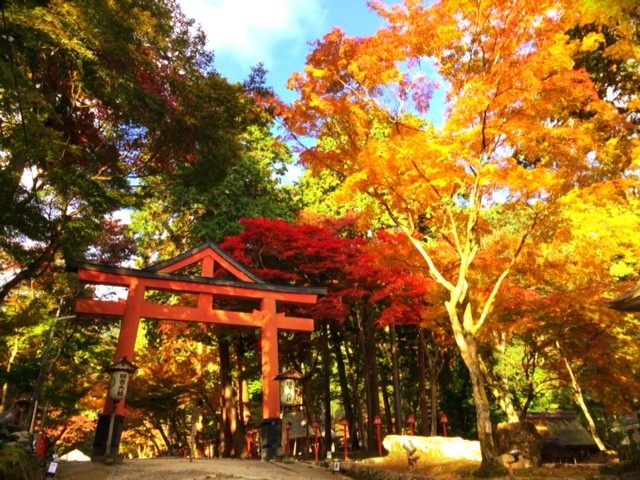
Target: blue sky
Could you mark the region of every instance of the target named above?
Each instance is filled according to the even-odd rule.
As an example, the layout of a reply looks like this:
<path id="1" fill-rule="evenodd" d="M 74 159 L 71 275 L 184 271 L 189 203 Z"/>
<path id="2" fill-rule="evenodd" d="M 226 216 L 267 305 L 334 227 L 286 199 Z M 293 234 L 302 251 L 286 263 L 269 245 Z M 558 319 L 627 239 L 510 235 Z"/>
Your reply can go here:
<path id="1" fill-rule="evenodd" d="M 181 0 L 181 7 L 187 16 L 196 19 L 208 36 L 208 47 L 215 52 L 217 71 L 231 81 L 240 81 L 246 78 L 252 66 L 262 61 L 269 73 L 267 79 L 269 85 L 285 100 L 290 101 L 296 95 L 286 89 L 286 81 L 292 73 L 303 69 L 306 55 L 310 52 L 309 43 L 320 38 L 335 26 L 342 28 L 349 36 L 370 35 L 382 25 L 382 20 L 367 7 L 366 0 Z M 387 4 L 399 2 L 388 0 Z"/>

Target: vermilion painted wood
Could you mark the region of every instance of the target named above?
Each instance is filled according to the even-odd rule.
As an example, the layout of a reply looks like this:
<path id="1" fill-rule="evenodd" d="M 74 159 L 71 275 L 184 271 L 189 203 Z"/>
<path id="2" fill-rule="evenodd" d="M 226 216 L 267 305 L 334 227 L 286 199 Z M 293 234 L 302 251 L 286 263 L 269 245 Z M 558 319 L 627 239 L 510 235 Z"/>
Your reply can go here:
<path id="1" fill-rule="evenodd" d="M 134 358 L 134 350 L 140 318 L 166 320 L 202 322 L 261 328 L 263 411 L 263 418 L 276 418 L 280 413 L 279 384 L 274 378 L 278 373 L 278 356 L 277 333 L 279 329 L 303 331 L 313 331 L 313 320 L 307 318 L 287 317 L 282 313 L 277 313 L 277 303 L 315 304 L 318 296 L 326 293 L 326 289 L 290 287 L 268 284 L 231 259 L 215 245 L 207 243 L 179 256 L 143 270 L 128 269 L 89 264 L 78 264 L 69 268 L 76 271 L 79 281 L 86 283 L 128 287 L 127 301 L 108 301 L 92 299 L 76 299 L 76 313 L 122 316 L 122 322 L 115 354 L 115 362 L 124 356 L 131 362 Z M 259 300 L 261 309 L 251 312 L 238 312 L 212 309 L 214 295 L 220 295 Z M 197 306 L 164 305 L 145 300 L 145 293 L 155 290 L 198 295 Z M 200 276 L 180 275 L 173 273 L 196 263 L 200 263 Z M 214 279 L 216 264 L 237 279 L 231 281 Z M 103 413 L 110 414 L 113 410 L 113 401 L 107 397 Z M 116 404 L 116 414 L 124 415 L 124 401 Z"/>

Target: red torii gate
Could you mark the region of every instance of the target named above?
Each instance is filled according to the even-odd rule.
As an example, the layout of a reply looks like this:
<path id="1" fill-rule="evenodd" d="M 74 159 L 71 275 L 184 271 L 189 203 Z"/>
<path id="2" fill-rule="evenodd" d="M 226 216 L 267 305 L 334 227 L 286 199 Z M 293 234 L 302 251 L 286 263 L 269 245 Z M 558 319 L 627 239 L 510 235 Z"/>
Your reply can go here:
<path id="1" fill-rule="evenodd" d="M 110 301 L 80 298 L 76 300 L 76 313 L 85 314 L 123 316 L 114 358 L 116 362 L 124 356 L 129 361 L 134 360 L 134 349 L 140 318 L 199 322 L 261 328 L 263 415 L 263 419 L 280 418 L 279 382 L 273 378 L 278 374 L 278 330 L 314 331 L 313 319 L 290 317 L 276 311 L 277 303 L 315 304 L 318 296 L 326 294 L 326 288 L 306 288 L 268 284 L 236 262 L 213 243 L 209 242 L 173 258 L 140 270 L 78 262 L 69 266 L 69 270 L 76 271 L 79 282 L 101 285 L 128 287 L 127 301 Z M 94 440 L 92 458 L 105 457 L 109 423 L 114 406 L 113 400 L 107 396 L 102 414 L 99 419 Z M 260 301 L 260 309 L 250 313 L 213 309 L 214 295 L 221 295 Z M 162 291 L 174 293 L 197 295 L 197 306 L 188 306 L 156 304 L 145 298 L 147 291 Z M 110 452 L 118 452 L 124 416 L 124 400 L 114 405 L 117 421 Z M 187 275 L 176 273 L 180 270 L 200 263 L 200 276 Z M 233 280 L 214 278 L 214 271 L 220 268 L 232 276 Z"/>

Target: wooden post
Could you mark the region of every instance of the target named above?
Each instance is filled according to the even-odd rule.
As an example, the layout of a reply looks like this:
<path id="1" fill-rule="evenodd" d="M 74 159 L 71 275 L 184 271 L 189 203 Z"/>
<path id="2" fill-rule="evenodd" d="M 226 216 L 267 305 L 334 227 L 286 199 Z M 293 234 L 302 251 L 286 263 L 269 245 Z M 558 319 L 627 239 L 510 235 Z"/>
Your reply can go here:
<path id="1" fill-rule="evenodd" d="M 129 289 L 124 314 L 121 325 L 118 342 L 114 358 L 114 363 L 124 357 L 133 361 L 135 345 L 140 319 L 140 312 L 144 298 L 145 287 L 136 280 L 133 280 Z M 107 395 L 103 411 L 104 415 L 124 415 L 124 401 L 119 402 L 115 402 Z"/>
<path id="2" fill-rule="evenodd" d="M 347 419 L 343 417 L 340 421 L 341 426 L 342 424 L 343 430 L 343 448 L 344 460 L 346 461 L 348 458 L 348 443 L 347 445 L 348 439 L 348 423 Z"/>
<path id="3" fill-rule="evenodd" d="M 318 462 L 319 452 L 318 435 L 319 437 L 319 422 L 314 418 L 312 422 L 312 425 L 314 433 L 314 456 L 315 462 Z"/>
<path id="4" fill-rule="evenodd" d="M 278 374 L 278 347 L 277 334 L 276 311 L 276 303 L 274 299 L 268 298 L 264 298 L 261 302 L 261 310 L 263 317 L 263 323 L 261 331 L 262 365 L 262 379 L 263 383 L 262 387 L 263 397 L 263 419 L 274 418 L 279 418 L 280 414 L 279 382 L 273 378 Z"/>
<path id="5" fill-rule="evenodd" d="M 206 243 L 183 254 L 141 270 L 80 262 L 67 265 L 68 270 L 76 271 L 79 282 L 127 287 L 128 295 L 125 302 L 116 302 L 85 298 L 76 298 L 76 312 L 97 315 L 122 316 L 122 321 L 114 361 L 124 357 L 133 361 L 137 333 L 141 318 L 150 319 L 209 323 L 232 326 L 261 328 L 263 395 L 263 419 L 271 422 L 263 422 L 263 426 L 273 424 L 273 428 L 267 432 L 277 440 L 281 440 L 279 382 L 273 378 L 278 374 L 278 329 L 313 331 L 313 319 L 288 317 L 283 313 L 277 314 L 276 302 L 304 304 L 315 304 L 318 296 L 326 294 L 326 289 L 271 285 L 265 283 L 221 251 L 214 244 Z M 108 430 L 113 430 L 114 446 L 118 443 L 125 411 L 124 401 L 115 402 L 107 396 L 96 430 L 92 460 L 104 456 Z M 260 299 L 260 310 L 251 313 L 221 310 L 213 307 L 213 300 L 216 295 L 235 296 L 242 298 Z M 198 306 L 158 304 L 145 299 L 146 289 L 198 295 Z M 200 277 L 181 274 L 179 270 L 201 262 Z M 220 266 L 236 280 L 219 280 L 213 277 L 216 266 Z"/>
<path id="6" fill-rule="evenodd" d="M 374 424 L 376 428 L 377 445 L 378 449 L 378 456 L 381 457 L 382 455 L 381 433 L 381 420 L 380 418 L 377 414 L 374 418 Z"/>

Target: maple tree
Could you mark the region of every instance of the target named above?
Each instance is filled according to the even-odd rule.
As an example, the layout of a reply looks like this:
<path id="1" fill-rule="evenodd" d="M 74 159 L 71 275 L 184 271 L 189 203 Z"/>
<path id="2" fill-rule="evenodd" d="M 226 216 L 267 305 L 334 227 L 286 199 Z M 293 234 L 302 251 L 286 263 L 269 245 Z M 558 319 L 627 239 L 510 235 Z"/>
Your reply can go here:
<path id="1" fill-rule="evenodd" d="M 637 385 L 636 349 L 632 340 L 638 322 L 631 317 L 611 312 L 604 298 L 614 296 L 621 280 L 634 280 L 636 276 L 636 259 L 639 252 L 635 232 L 638 219 L 636 195 L 627 196 L 622 204 L 614 195 L 597 196 L 587 187 L 580 194 L 580 202 L 569 196 L 561 221 L 543 248 L 547 250 L 542 258 L 532 251 L 527 254 L 500 296 L 493 314 L 500 319 L 500 352 L 504 351 L 514 337 L 524 349 L 523 369 L 514 368 L 508 375 L 503 368 L 499 376 L 512 379 L 507 388 L 517 392 L 513 401 L 519 408 L 520 416 L 525 416 L 529 408 L 543 409 L 550 396 L 562 391 L 568 392 L 582 411 L 596 439 L 604 430 L 597 432 L 590 412 L 592 408 L 610 413 L 620 414 L 633 410 L 638 394 Z M 541 263 L 542 271 L 530 267 L 533 262 Z M 544 278 L 537 278 L 541 272 L 554 272 Z"/>
<path id="2" fill-rule="evenodd" d="M 190 327 L 176 322 L 154 322 L 145 323 L 145 335 L 139 340 L 144 346 L 136 357 L 141 367 L 132 380 L 126 401 L 134 411 L 131 427 L 138 435 L 132 435 L 127 448 L 149 442 L 155 445 L 156 455 L 165 452 L 171 455 L 176 455 L 180 449 L 188 448 L 187 427 L 187 415 L 192 404 L 199 400 L 206 401 L 214 388 L 211 382 L 207 382 L 207 376 L 214 372 L 218 357 L 214 349 L 202 342 L 196 341 Z"/>
<path id="3" fill-rule="evenodd" d="M 412 347 L 391 356 L 390 331 L 397 326 L 408 330 L 399 330 L 396 343 L 407 342 L 407 336 L 415 340 L 415 332 L 428 305 L 424 300 L 430 284 L 423 276 L 412 274 L 401 261 L 382 265 L 378 260 L 397 240 L 396 236 L 383 235 L 378 238 L 367 237 L 360 234 L 355 216 L 347 216 L 337 219 L 306 214 L 304 222 L 292 224 L 277 220 L 247 219 L 242 221 L 244 229 L 240 235 L 226 238 L 220 245 L 239 261 L 248 266 L 262 278 L 278 283 L 327 286 L 328 294 L 312 307 L 304 307 L 304 314 L 317 320 L 316 332 L 311 335 L 305 334 L 281 335 L 282 354 L 288 363 L 300 368 L 307 379 L 304 395 L 312 412 L 324 411 L 323 423 L 329 432 L 331 417 L 331 378 L 335 376 L 339 389 L 342 409 L 350 427 L 350 448 L 357 449 L 364 438 L 368 438 L 368 448 L 374 449 L 375 427 L 372 419 L 381 413 L 379 402 L 380 394 L 386 397 L 389 390 L 393 396 L 393 407 L 385 415 L 388 431 L 402 432 L 407 409 L 403 391 L 409 384 L 417 385 L 425 375 L 398 377 L 399 365 L 414 364 L 416 360 Z M 426 402 L 420 413 L 422 424 L 429 425 Z M 436 376 L 432 376 L 432 410 L 436 403 Z M 384 380 L 387 368 L 394 387 L 387 389 Z M 324 448 L 329 448 L 331 439 L 326 436 Z M 438 372 L 436 366 L 429 371 Z"/>
<path id="4" fill-rule="evenodd" d="M 303 286 L 328 286 L 330 290 L 326 296 L 321 297 L 315 305 L 294 310 L 295 315 L 302 315 L 313 318 L 317 321 L 316 347 L 321 355 L 322 380 L 320 390 L 322 394 L 316 398 L 321 399 L 324 416 L 322 422 L 327 433 L 332 430 L 329 388 L 330 374 L 330 335 L 337 335 L 331 324 L 343 322 L 348 314 L 348 306 L 343 302 L 345 266 L 353 264 L 359 241 L 339 237 L 334 229 L 307 224 L 293 225 L 281 220 L 245 219 L 240 223 L 245 227 L 241 234 L 227 238 L 219 245 L 242 264 L 248 266 L 265 281 Z M 299 352 L 303 356 L 296 358 L 290 357 L 291 364 L 304 373 L 309 374 L 302 366 L 311 360 L 306 352 Z M 292 343 L 305 342 L 303 334 L 294 334 Z M 329 448 L 332 441 L 331 435 L 325 435 L 325 448 Z M 349 420 L 352 425 L 354 420 L 351 414 Z M 343 392 L 348 387 L 343 382 Z"/>
<path id="5" fill-rule="evenodd" d="M 477 343 L 493 322 L 492 310 L 505 280 L 525 256 L 542 259 L 552 254 L 545 247 L 556 228 L 565 204 L 579 192 L 616 192 L 619 200 L 636 187 L 633 126 L 612 104 L 599 96 L 586 70 L 575 68 L 575 56 L 589 48 L 590 37 L 573 41 L 565 32 L 580 22 L 579 12 L 571 2 L 519 0 L 514 2 L 442 1 L 427 7 L 421 1 L 411 0 L 389 8 L 376 1 L 369 4 L 388 24 L 370 37 L 349 38 L 337 28 L 315 43 L 303 72 L 292 75 L 289 85 L 300 94 L 284 118 L 293 136 L 313 136 L 317 144 L 300 152 L 300 162 L 314 170 L 328 169 L 341 175 L 343 191 L 366 193 L 377 201 L 405 235 L 442 291 L 440 306 L 447 312 L 449 327 L 472 380 L 478 432 L 483 458 L 481 471 L 490 471 L 497 463 L 489 405 Z M 446 91 L 446 105 L 442 113 L 442 126 L 435 125 L 428 116 L 431 97 L 439 82 Z M 495 205 L 517 221 L 505 229 L 492 214 Z"/>
<path id="6" fill-rule="evenodd" d="M 0 289 L 0 301 L 23 281 L 36 277 L 54 262 L 58 253 L 66 258 L 80 257 L 102 231 L 105 218 L 123 208 L 133 206 L 150 191 L 135 187 L 140 180 L 168 169 L 183 181 L 202 182 L 202 170 L 208 183 L 219 181 L 238 158 L 241 147 L 240 136 L 249 124 L 262 124 L 247 93 L 252 85 L 231 84 L 213 69 L 213 54 L 205 49 L 205 37 L 180 11 L 176 1 L 138 1 L 110 4 L 82 1 L 2 2 L 3 17 L 0 70 L 0 81 L 5 88 L 0 103 L 2 118 L 0 177 L 0 267 L 3 274 Z"/>

